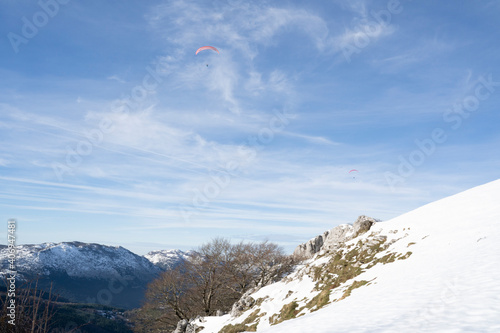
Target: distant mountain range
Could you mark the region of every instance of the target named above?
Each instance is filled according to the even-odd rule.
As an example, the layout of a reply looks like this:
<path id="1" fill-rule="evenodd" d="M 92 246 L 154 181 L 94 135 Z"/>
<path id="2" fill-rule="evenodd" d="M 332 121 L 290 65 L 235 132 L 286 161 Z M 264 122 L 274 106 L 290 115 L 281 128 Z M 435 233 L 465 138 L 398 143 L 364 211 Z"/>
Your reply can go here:
<path id="1" fill-rule="evenodd" d="M 61 243 L 47 243 L 32 245 L 21 245 L 17 247 L 16 267 L 19 281 L 29 281 L 39 278 L 39 287 L 48 290 L 52 282 L 55 292 L 69 301 L 83 303 L 96 303 L 129 309 L 141 306 L 147 285 L 163 271 L 174 267 L 190 254 L 177 250 L 152 251 L 144 256 L 139 256 L 124 248 L 91 243 L 73 242 L 63 242 Z M 0 275 L 5 275 L 8 269 L 8 248 L 4 245 L 0 245 Z"/>
<path id="2" fill-rule="evenodd" d="M 175 250 L 162 250 L 152 251 L 143 256 L 147 259 L 152 263 L 162 269 L 167 270 L 175 268 L 181 262 L 188 259 L 192 251 L 185 252 L 180 250 L 173 249 Z"/>

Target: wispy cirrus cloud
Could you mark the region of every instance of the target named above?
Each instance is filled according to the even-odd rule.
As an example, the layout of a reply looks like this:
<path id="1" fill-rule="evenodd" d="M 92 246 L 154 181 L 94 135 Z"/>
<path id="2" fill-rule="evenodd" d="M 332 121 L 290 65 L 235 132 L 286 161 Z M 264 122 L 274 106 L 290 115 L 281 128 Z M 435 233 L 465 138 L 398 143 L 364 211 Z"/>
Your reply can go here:
<path id="1" fill-rule="evenodd" d="M 33 242 L 75 239 L 130 244 L 180 244 L 188 248 L 220 234 L 231 237 L 270 235 L 289 247 L 295 245 L 282 239 L 284 234 L 303 240 L 339 223 L 351 222 L 361 213 L 384 219 L 495 177 L 498 164 L 494 123 L 498 124 L 496 58 L 498 43 L 493 43 L 493 4 L 454 6 L 443 2 L 428 4 L 401 2 L 403 10 L 391 16 L 380 17 L 389 3 L 364 0 L 349 1 L 272 3 L 232 0 L 214 3 L 175 0 L 144 3 L 133 8 L 118 6 L 111 24 L 101 4 L 88 3 L 65 7 L 68 16 L 61 15 L 17 58 L 7 56 L 2 68 L 0 119 L 0 193 L 2 210 L 27 223 L 23 233 Z M 388 186 L 383 173 L 397 168 L 416 149 L 415 140 L 425 139 L 435 128 L 447 126 L 442 113 L 473 90 L 480 75 L 494 75 L 489 89 L 496 91 L 464 120 L 460 130 L 447 132 L 449 136 L 411 177 L 393 191 Z M 159 78 L 158 85 L 141 95 L 141 86 L 153 71 Z M 342 46 L 350 43 L 359 50 L 348 64 Z M 217 46 L 221 54 L 209 51 L 195 55 L 196 48 L 206 45 Z M 69 168 L 61 181 L 54 172 L 54 163 Z M 188 222 L 184 219 L 180 206 L 195 211 Z M 99 132 L 103 120 L 112 124 L 112 129 Z M 119 113 L 113 107 L 125 103 L 127 112 Z M 9 19 L 3 23 L 11 29 L 18 29 Z M 359 170 L 355 178 L 348 173 L 352 168 Z M 230 163 L 237 164 L 236 170 L 228 171 Z M 104 26 L 111 33 L 101 34 Z"/>
<path id="2" fill-rule="evenodd" d="M 116 75 L 111 75 L 113 76 L 108 76 L 107 79 L 110 80 L 114 80 L 120 83 L 126 83 L 126 81 L 121 78 L 120 77 Z"/>
<path id="3" fill-rule="evenodd" d="M 193 43 L 204 41 L 223 41 L 225 45 L 240 51 L 242 55 L 248 54 L 252 59 L 255 55 L 257 45 L 272 43 L 277 34 L 286 29 L 292 29 L 299 33 L 304 33 L 315 42 L 315 46 L 321 49 L 324 39 L 328 33 L 328 29 L 323 19 L 318 16 L 301 9 L 272 7 L 265 4 L 260 5 L 255 3 L 241 3 L 236 6 L 229 5 L 216 7 L 210 7 L 210 5 L 201 5 L 194 1 L 173 1 L 168 4 L 164 4 L 157 6 L 148 18 L 154 28 L 165 32 L 165 39 L 177 45 L 188 45 L 192 47 Z M 173 23 L 167 27 L 163 23 L 168 20 Z"/>
<path id="4" fill-rule="evenodd" d="M 344 33 L 338 36 L 334 39 L 335 43 L 341 46 L 346 45 L 363 45 L 369 43 L 374 43 L 377 39 L 388 36 L 394 33 L 396 29 L 394 26 L 374 21 L 370 22 L 362 21 L 358 21 L 353 27 L 349 27 L 345 29 Z"/>

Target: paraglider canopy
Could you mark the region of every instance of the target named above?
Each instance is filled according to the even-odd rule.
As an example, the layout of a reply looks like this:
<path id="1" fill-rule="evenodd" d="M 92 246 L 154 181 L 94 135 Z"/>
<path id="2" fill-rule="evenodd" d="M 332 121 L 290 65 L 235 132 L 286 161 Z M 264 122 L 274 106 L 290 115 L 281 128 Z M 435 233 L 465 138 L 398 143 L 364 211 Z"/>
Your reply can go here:
<path id="1" fill-rule="evenodd" d="M 197 50 L 195 54 L 196 55 L 200 52 L 204 50 L 212 50 L 218 53 L 219 54 L 220 54 L 218 50 L 216 50 L 218 49 L 212 46 L 204 46 L 197 49 Z"/>
<path id="2" fill-rule="evenodd" d="M 354 171 L 358 172 L 358 170 L 354 169 L 353 169 L 348 172 L 350 173 Z"/>

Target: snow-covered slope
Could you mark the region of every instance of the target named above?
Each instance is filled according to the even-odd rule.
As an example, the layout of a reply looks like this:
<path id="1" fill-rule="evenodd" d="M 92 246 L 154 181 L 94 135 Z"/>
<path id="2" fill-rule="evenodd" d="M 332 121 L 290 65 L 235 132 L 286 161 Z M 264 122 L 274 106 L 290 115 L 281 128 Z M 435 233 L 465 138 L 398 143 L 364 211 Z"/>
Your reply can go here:
<path id="1" fill-rule="evenodd" d="M 172 269 L 176 267 L 181 262 L 188 259 L 190 255 L 190 251 L 186 252 L 175 249 L 170 250 L 162 250 L 152 251 L 143 256 L 157 266 L 163 269 Z"/>
<path id="2" fill-rule="evenodd" d="M 249 295 L 256 303 L 238 316 L 207 317 L 195 323 L 205 328 L 200 332 L 205 333 L 234 329 L 273 333 L 313 332 L 318 333 L 347 332 L 500 332 L 500 179 L 432 203 L 388 221 L 374 224 L 367 233 L 346 242 L 342 248 L 329 253 L 321 251 L 282 281 L 265 287 Z"/>

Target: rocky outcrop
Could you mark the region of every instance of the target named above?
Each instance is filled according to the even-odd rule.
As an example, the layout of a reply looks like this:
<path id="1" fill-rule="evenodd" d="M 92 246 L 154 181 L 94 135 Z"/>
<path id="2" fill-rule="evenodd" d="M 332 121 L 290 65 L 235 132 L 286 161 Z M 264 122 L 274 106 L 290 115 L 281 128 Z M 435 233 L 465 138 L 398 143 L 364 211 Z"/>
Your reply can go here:
<path id="1" fill-rule="evenodd" d="M 368 231 L 372 226 L 372 225 L 378 221 L 376 219 L 362 215 L 361 214 L 353 225 L 354 238 Z"/>
<path id="2" fill-rule="evenodd" d="M 340 247 L 344 243 L 368 231 L 377 220 L 373 219 L 373 218 L 362 215 L 351 225 L 345 224 L 335 227 L 312 239 L 307 242 L 300 245 L 294 250 L 294 255 L 306 258 L 312 258 L 314 255 L 322 250 L 329 251 L 334 251 Z"/>
<path id="3" fill-rule="evenodd" d="M 253 288 L 249 290 L 237 301 L 233 305 L 230 313 L 232 317 L 236 317 L 240 315 L 245 311 L 247 310 L 255 304 L 255 300 L 250 296 L 249 295 L 257 291 L 259 289 L 257 288 Z"/>
<path id="4" fill-rule="evenodd" d="M 186 329 L 189 323 L 189 321 L 185 319 L 179 321 L 176 328 L 172 333 L 185 333 L 186 331 Z"/>
<path id="5" fill-rule="evenodd" d="M 298 245 L 294 251 L 293 255 L 296 256 L 306 258 L 311 258 L 315 253 L 319 252 L 322 247 L 324 243 L 324 241 L 328 236 L 330 231 L 326 231 L 321 235 L 319 235 L 314 238 L 311 239 L 305 243 Z M 332 229 L 333 230 L 336 228 Z"/>
<path id="6" fill-rule="evenodd" d="M 197 333 L 204 328 L 203 327 L 198 325 L 204 321 L 201 317 L 196 317 L 198 318 L 189 320 L 184 319 L 179 321 L 176 328 L 172 333 Z"/>

